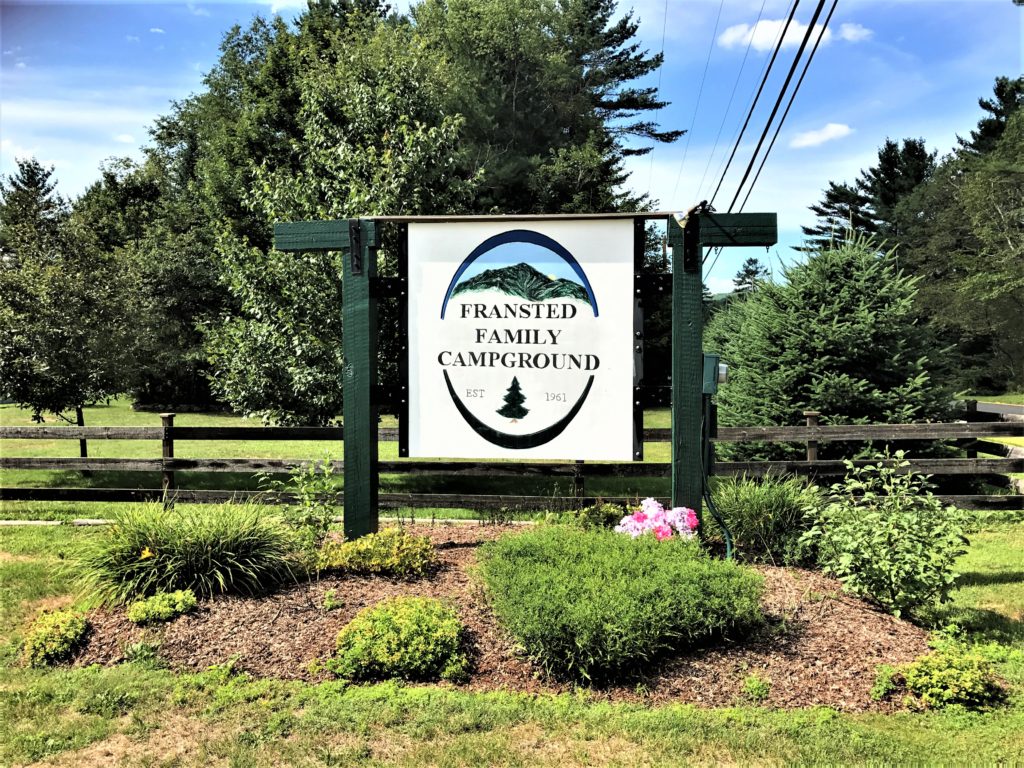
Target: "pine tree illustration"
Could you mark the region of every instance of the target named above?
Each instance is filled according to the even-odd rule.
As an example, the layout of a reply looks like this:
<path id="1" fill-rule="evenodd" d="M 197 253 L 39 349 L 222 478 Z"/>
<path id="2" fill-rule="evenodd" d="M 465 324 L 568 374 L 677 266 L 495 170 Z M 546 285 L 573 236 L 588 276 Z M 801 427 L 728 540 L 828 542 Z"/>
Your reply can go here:
<path id="1" fill-rule="evenodd" d="M 528 414 L 529 410 L 523 407 L 522 404 L 526 398 L 521 392 L 519 382 L 515 376 L 504 397 L 505 405 L 497 411 L 498 414 L 509 418 L 514 422 Z"/>

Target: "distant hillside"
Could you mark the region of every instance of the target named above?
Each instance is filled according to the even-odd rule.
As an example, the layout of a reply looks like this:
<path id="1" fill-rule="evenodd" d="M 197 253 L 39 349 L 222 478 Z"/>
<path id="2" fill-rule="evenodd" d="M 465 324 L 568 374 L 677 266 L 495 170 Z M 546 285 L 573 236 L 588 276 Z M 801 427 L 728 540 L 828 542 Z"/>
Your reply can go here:
<path id="1" fill-rule="evenodd" d="M 455 296 L 466 293 L 493 290 L 531 301 L 539 301 L 564 298 L 578 300 L 590 305 L 589 297 L 584 287 L 574 281 L 563 279 L 552 279 L 525 263 L 486 271 L 456 286 L 452 295 Z"/>

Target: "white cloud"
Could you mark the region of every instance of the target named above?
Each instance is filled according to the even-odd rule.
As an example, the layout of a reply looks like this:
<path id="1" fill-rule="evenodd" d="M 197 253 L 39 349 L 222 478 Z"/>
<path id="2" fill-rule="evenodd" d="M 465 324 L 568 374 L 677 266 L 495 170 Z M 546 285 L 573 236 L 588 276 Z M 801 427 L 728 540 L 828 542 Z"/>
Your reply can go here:
<path id="1" fill-rule="evenodd" d="M 754 25 L 740 24 L 728 27 L 718 38 L 719 46 L 726 48 L 744 48 L 749 44 L 757 51 L 765 51 L 773 49 L 785 25 L 785 19 L 761 20 Z M 802 41 L 809 26 L 799 21 L 793 21 L 786 31 L 783 48 L 798 46 Z M 828 43 L 832 36 L 831 30 L 825 30 L 822 44 Z M 821 25 L 816 23 L 814 35 L 820 34 Z"/>
<path id="2" fill-rule="evenodd" d="M 848 125 L 839 123 L 828 123 L 823 128 L 796 134 L 789 144 L 790 148 L 799 148 L 814 147 L 849 135 L 854 131 Z"/>
<path id="3" fill-rule="evenodd" d="M 0 142 L 0 155 L 16 160 L 25 159 L 35 156 L 35 150 L 16 144 L 11 139 L 2 139 Z"/>
<path id="4" fill-rule="evenodd" d="M 874 35 L 873 31 L 857 23 L 844 23 L 840 25 L 839 36 L 842 40 L 850 42 L 861 42 L 869 39 Z"/>
<path id="5" fill-rule="evenodd" d="M 735 290 L 734 280 L 731 278 L 711 275 L 706 280 L 709 291 L 713 294 L 730 293 Z"/>
<path id="6" fill-rule="evenodd" d="M 140 38 L 138 36 L 130 35 L 126 35 L 125 39 L 129 42 L 136 43 L 140 42 Z"/>
<path id="7" fill-rule="evenodd" d="M 165 30 L 161 28 L 157 27 L 153 27 L 149 29 L 149 32 L 155 34 L 165 34 Z"/>
<path id="8" fill-rule="evenodd" d="M 195 4 L 190 2 L 186 4 L 188 9 L 193 15 L 204 17 L 210 16 L 210 13 L 207 9 L 196 6 Z"/>
<path id="9" fill-rule="evenodd" d="M 130 134 L 124 133 L 114 135 L 113 140 L 120 143 L 131 144 L 135 143 L 134 137 Z"/>
<path id="10" fill-rule="evenodd" d="M 284 10 L 293 10 L 306 9 L 307 5 L 307 0 L 271 0 L 269 3 L 271 13 L 277 14 Z"/>
<path id="11" fill-rule="evenodd" d="M 18 61 L 15 65 L 17 69 L 25 69 L 27 66 L 25 62 Z"/>

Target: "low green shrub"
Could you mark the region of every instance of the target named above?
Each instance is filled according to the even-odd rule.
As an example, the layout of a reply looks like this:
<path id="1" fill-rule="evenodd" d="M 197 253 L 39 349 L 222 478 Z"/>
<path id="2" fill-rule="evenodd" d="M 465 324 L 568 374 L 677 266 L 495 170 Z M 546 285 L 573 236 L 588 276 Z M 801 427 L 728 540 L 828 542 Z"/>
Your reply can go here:
<path id="1" fill-rule="evenodd" d="M 761 621 L 759 606 L 763 585 L 761 576 L 739 565 L 707 557 L 696 542 L 675 538 L 659 541 L 653 536 L 632 537 L 612 532 L 553 526 L 506 536 L 482 547 L 481 572 L 491 602 L 499 618 L 534 662 L 551 674 L 577 680 L 602 681 L 645 671 L 660 653 L 691 647 L 718 635 L 745 629 Z"/>
<path id="2" fill-rule="evenodd" d="M 110 525 L 92 541 L 79 562 L 85 587 L 106 602 L 118 604 L 163 592 L 188 589 L 201 598 L 223 593 L 259 595 L 286 580 L 293 579 L 300 567 L 294 533 L 259 505 L 228 503 L 193 512 L 135 507 L 116 513 Z"/>
<path id="3" fill-rule="evenodd" d="M 744 561 L 785 565 L 800 565 L 809 559 L 809 552 L 799 544 L 801 537 L 808 528 L 805 518 L 807 510 L 820 504 L 822 495 L 819 489 L 802 478 L 772 475 L 761 478 L 729 477 L 716 480 L 712 493 L 712 500 L 717 511 L 730 531 L 737 556 Z M 722 540 L 720 531 L 707 514 L 708 522 L 706 534 L 712 541 Z"/>
<path id="4" fill-rule="evenodd" d="M 764 678 L 753 672 L 745 678 L 743 684 L 743 693 L 745 698 L 749 701 L 756 704 L 761 703 L 767 700 L 770 694 L 771 686 L 771 680 Z"/>
<path id="5" fill-rule="evenodd" d="M 905 690 L 907 694 L 905 701 L 913 709 L 939 709 L 951 706 L 961 706 L 968 709 L 985 710 L 1002 702 L 1007 695 L 995 674 L 993 664 L 981 655 L 964 648 L 947 648 L 930 651 L 911 662 L 895 666 L 879 665 L 876 680 L 871 692 L 872 699 L 881 700 Z"/>
<path id="6" fill-rule="evenodd" d="M 869 598 L 897 616 L 911 609 L 946 599 L 955 581 L 954 563 L 965 551 L 965 514 L 953 507 L 945 506 L 932 493 L 924 477 L 908 472 L 903 451 L 892 455 L 880 454 L 879 463 L 858 468 L 847 460 L 848 473 L 843 483 L 833 485 L 825 504 L 810 510 L 811 526 L 801 539 L 804 544 L 817 550 L 819 562 L 826 573 L 836 576 L 850 593 Z"/>
<path id="7" fill-rule="evenodd" d="M 440 679 L 457 682 L 465 678 L 469 668 L 469 661 L 462 649 L 464 629 L 455 610 L 435 599 L 416 597 L 400 597 L 389 599 L 361 611 L 340 632 L 337 639 L 337 653 L 325 666 L 340 677 L 353 680 L 380 680 L 396 678 L 413 681 L 428 681 Z"/>
<path id="8" fill-rule="evenodd" d="M 568 525 L 586 529 L 601 528 L 610 529 L 615 527 L 627 513 L 623 507 L 614 503 L 600 502 L 580 509 L 557 512 L 550 512 L 545 515 L 545 522 L 555 524 Z"/>
<path id="9" fill-rule="evenodd" d="M 74 611 L 67 610 L 42 613 L 34 622 L 25 637 L 22 652 L 22 658 L 25 664 L 32 667 L 43 667 L 67 660 L 84 640 L 89 628 L 88 622 L 84 615 Z"/>
<path id="10" fill-rule="evenodd" d="M 294 503 L 281 507 L 283 521 L 296 532 L 301 547 L 311 562 L 315 562 L 317 553 L 326 539 L 335 516 L 342 504 L 342 493 L 330 458 L 326 457 L 319 462 L 311 461 L 305 466 L 293 468 L 286 481 L 272 480 L 264 474 L 263 486 L 273 493 L 287 494 L 294 497 Z"/>
<path id="11" fill-rule="evenodd" d="M 350 541 L 338 542 L 328 541 L 321 550 L 318 565 L 321 570 L 330 570 L 358 574 L 377 574 L 408 578 L 422 577 L 435 567 L 438 561 L 435 549 L 427 536 L 414 535 L 401 528 L 387 528 L 379 532 Z"/>
<path id="12" fill-rule="evenodd" d="M 126 613 L 128 619 L 137 624 L 145 624 L 169 621 L 194 609 L 197 604 L 196 596 L 191 589 L 168 592 L 163 592 L 130 604 Z"/>

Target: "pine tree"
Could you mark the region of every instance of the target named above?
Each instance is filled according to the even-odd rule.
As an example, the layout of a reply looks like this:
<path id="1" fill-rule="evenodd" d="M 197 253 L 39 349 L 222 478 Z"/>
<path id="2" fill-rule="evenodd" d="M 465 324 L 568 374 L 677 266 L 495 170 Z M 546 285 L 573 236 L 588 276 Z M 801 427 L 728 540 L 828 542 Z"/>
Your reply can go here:
<path id="1" fill-rule="evenodd" d="M 993 150 L 1005 130 L 1009 117 L 1024 105 L 1024 76 L 1013 79 L 1006 77 L 997 77 L 994 87 L 994 99 L 979 99 L 979 106 L 989 114 L 980 120 L 976 130 L 972 130 L 968 140 L 958 136 L 958 142 L 965 154 L 985 154 Z"/>
<path id="2" fill-rule="evenodd" d="M 742 295 L 748 293 L 756 289 L 761 282 L 768 278 L 769 273 L 766 267 L 755 257 L 748 257 L 742 266 L 735 275 L 734 279 L 735 293 Z"/>
<path id="3" fill-rule="evenodd" d="M 504 397 L 505 404 L 497 413 L 515 421 L 526 416 L 530 410 L 523 407 L 522 404 L 526 398 L 521 392 L 518 378 L 514 377 Z"/>
<path id="4" fill-rule="evenodd" d="M 867 211 L 869 200 L 855 185 L 830 181 L 821 202 L 809 208 L 818 218 L 818 223 L 812 227 L 801 226 L 807 244 L 797 250 L 810 252 L 826 247 L 835 242 L 843 240 L 848 232 L 863 234 L 870 232 L 871 220 Z"/>

